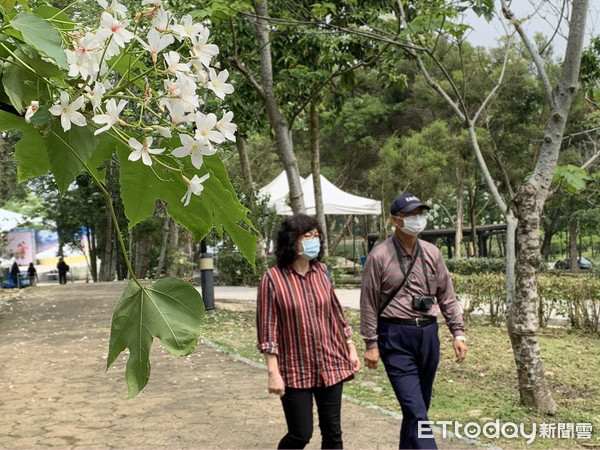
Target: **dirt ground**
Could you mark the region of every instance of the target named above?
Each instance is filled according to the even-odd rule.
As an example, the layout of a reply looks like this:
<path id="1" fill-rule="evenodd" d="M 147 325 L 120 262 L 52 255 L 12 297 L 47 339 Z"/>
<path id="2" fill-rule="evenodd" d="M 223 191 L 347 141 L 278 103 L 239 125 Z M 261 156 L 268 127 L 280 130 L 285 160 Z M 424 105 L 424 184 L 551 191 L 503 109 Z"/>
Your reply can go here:
<path id="1" fill-rule="evenodd" d="M 127 355 L 123 354 L 107 372 L 106 364 L 112 312 L 125 286 L 122 282 L 90 284 L 76 283 L 28 288 L 0 301 L 0 420 L 0 448 L 237 448 L 274 448 L 285 432 L 285 424 L 279 399 L 266 392 L 266 374 L 264 370 L 237 360 L 203 343 L 188 357 L 172 358 L 156 340 L 151 355 L 152 373 L 147 387 L 136 397 L 128 399 L 124 375 Z M 400 420 L 344 400 L 342 413 L 345 447 L 359 449 L 397 448 Z M 466 448 L 469 443 L 453 440 L 443 441 L 437 440 L 441 448 Z M 320 436 L 317 427 L 309 448 L 319 448 Z M 231 307 L 236 302 L 217 300 L 217 307 Z"/>

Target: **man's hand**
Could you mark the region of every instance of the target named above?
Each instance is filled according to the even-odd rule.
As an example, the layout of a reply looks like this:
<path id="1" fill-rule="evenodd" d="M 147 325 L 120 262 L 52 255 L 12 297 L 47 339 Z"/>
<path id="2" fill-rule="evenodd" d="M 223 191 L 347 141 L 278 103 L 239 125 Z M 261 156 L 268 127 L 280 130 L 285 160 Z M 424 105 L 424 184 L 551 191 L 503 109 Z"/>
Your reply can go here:
<path id="1" fill-rule="evenodd" d="M 467 346 L 465 341 L 457 339 L 454 339 L 453 343 L 453 347 L 456 355 L 456 363 L 460 363 L 465 359 L 467 351 Z"/>
<path id="2" fill-rule="evenodd" d="M 376 369 L 380 358 L 380 354 L 378 348 L 372 348 L 374 349 L 369 349 L 365 351 L 364 358 L 366 366 L 371 369 Z"/>

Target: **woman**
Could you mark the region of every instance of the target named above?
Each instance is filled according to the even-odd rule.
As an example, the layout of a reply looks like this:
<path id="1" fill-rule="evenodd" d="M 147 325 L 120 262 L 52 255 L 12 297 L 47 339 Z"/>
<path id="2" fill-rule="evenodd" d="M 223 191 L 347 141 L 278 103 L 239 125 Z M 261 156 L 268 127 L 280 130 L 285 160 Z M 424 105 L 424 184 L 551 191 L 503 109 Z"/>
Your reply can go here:
<path id="1" fill-rule="evenodd" d="M 343 448 L 340 414 L 343 382 L 353 377 L 353 373 L 359 370 L 360 364 L 356 349 L 351 339 L 352 331 L 346 320 L 341 306 L 334 292 L 325 264 L 320 262 L 322 233 L 316 219 L 305 215 L 296 215 L 288 218 L 282 223 L 277 236 L 276 251 L 277 265 L 266 272 L 262 278 L 258 294 L 257 314 L 258 348 L 265 355 L 268 371 L 268 392 L 280 395 L 289 432 L 279 442 L 278 448 L 292 449 L 305 447 L 312 437 L 313 427 L 312 401 L 314 396 L 317 407 L 322 439 L 321 448 Z"/>

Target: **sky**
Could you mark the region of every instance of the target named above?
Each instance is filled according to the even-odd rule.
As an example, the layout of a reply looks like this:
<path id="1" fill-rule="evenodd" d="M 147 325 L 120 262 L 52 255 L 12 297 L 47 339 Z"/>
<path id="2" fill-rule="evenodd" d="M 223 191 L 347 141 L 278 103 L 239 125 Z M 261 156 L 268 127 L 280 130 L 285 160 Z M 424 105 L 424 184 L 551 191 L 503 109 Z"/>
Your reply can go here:
<path id="1" fill-rule="evenodd" d="M 470 12 L 465 16 L 465 22 L 474 28 L 466 39 L 471 43 L 488 47 L 497 46 L 496 39 L 506 33 L 498 20 L 488 23 L 482 18 L 478 18 L 474 13 Z M 557 21 L 557 14 L 551 5 L 562 4 L 561 0 L 541 0 L 545 7 L 524 24 L 529 36 L 533 38 L 534 32 L 541 32 L 549 37 L 553 34 L 554 26 Z M 586 27 L 586 46 L 591 36 L 600 34 L 600 0 L 589 0 L 590 6 Z M 527 0 L 516 0 L 512 2 L 511 8 L 518 18 L 526 17 L 535 11 L 531 3 L 537 4 L 541 1 Z M 568 32 L 568 27 L 565 22 L 561 28 L 562 34 L 555 37 L 553 43 L 556 55 L 562 55 L 566 46 L 566 41 L 565 37 Z M 500 2 L 496 0 L 496 9 L 500 12 Z M 509 28 L 510 32 L 514 31 Z"/>

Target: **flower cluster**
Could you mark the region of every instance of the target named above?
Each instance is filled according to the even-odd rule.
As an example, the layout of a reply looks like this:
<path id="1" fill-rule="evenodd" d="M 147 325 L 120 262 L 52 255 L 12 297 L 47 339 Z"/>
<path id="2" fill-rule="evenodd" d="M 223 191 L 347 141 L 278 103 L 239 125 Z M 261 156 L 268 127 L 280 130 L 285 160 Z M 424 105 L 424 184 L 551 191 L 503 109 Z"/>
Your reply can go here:
<path id="1" fill-rule="evenodd" d="M 69 34 L 70 48 L 65 50 L 69 67 L 69 76 L 76 82 L 66 86 L 57 94 L 58 100 L 50 109 L 51 114 L 59 116 L 63 130 L 67 131 L 73 126 L 86 126 L 89 118 L 98 126 L 94 134 L 109 132 L 128 144 L 132 150 L 128 159 L 150 166 L 155 162 L 174 170 L 179 170 L 189 189 L 182 200 L 187 206 L 192 194 L 199 196 L 203 189 L 202 183 L 209 176 L 186 178 L 181 162 L 175 168 L 168 165 L 169 158 L 175 161 L 189 156 L 194 169 L 201 169 L 204 156 L 215 154 L 217 144 L 235 140 L 236 125 L 232 122 L 233 112 L 223 110 L 219 119 L 216 114 L 204 112 L 205 96 L 211 93 L 221 100 L 233 92 L 233 86 L 227 82 L 229 75 L 227 70 L 218 71 L 211 65 L 219 50 L 217 45 L 209 43 L 210 32 L 205 24 L 196 22 L 188 14 L 178 21 L 171 12 L 163 8 L 160 0 L 142 0 L 142 8 L 133 19 L 126 19 L 127 8 L 116 1 L 97 0 L 104 10 L 97 28 L 79 30 Z M 153 142 L 160 147 L 162 138 L 172 138 L 175 134 L 182 145 L 170 150 L 163 148 L 152 148 Z M 30 119 L 40 105 L 31 103 L 25 118 Z M 127 59 L 126 73 L 121 63 Z M 144 59 L 153 63 L 146 66 Z M 161 154 L 167 158 L 156 158 Z"/>

